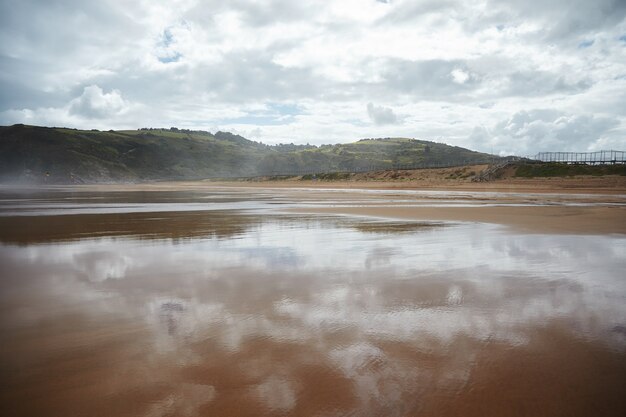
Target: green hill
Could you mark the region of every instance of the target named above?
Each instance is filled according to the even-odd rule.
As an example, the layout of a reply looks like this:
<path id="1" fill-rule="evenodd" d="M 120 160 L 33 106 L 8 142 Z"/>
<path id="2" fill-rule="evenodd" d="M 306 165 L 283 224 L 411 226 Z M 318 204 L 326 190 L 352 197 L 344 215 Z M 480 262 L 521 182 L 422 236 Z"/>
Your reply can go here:
<path id="1" fill-rule="evenodd" d="M 95 182 L 120 182 L 240 177 L 263 175 L 284 175 L 320 172 L 354 171 L 487 162 L 494 158 L 490 155 L 433 142 L 402 138 L 366 139 L 354 143 L 318 146 L 285 144 L 269 146 L 226 132 L 214 133 L 176 129 L 144 129 L 128 131 L 103 131 L 14 125 L 0 128 L 0 182 L 46 182 L 50 183 Z"/>

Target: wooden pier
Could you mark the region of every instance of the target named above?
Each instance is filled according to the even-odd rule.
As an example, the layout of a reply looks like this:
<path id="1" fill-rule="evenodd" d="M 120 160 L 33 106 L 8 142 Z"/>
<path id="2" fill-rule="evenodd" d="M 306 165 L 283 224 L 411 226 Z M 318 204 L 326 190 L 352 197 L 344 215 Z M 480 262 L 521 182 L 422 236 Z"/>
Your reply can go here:
<path id="1" fill-rule="evenodd" d="M 552 162 L 572 164 L 588 164 L 592 165 L 611 164 L 622 164 L 626 163 L 626 152 L 622 151 L 608 150 L 601 150 L 603 151 L 591 152 L 543 152 L 539 153 L 532 158 L 533 160 L 543 162 Z"/>

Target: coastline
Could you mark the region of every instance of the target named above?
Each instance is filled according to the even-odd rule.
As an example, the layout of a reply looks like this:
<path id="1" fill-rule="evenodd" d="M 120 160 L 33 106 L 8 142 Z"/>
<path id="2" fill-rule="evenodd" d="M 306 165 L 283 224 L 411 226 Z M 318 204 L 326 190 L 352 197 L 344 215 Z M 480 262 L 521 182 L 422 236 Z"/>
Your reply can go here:
<path id="1" fill-rule="evenodd" d="M 299 180 L 261 181 L 177 181 L 136 184 L 106 184 L 59 186 L 46 186 L 42 188 L 64 189 L 74 192 L 201 192 L 215 190 L 230 190 L 235 193 L 272 192 L 282 200 L 290 203 L 291 207 L 277 205 L 276 210 L 288 213 L 361 216 L 420 221 L 446 221 L 492 223 L 511 227 L 519 231 L 530 233 L 601 234 L 626 234 L 626 177 L 602 177 L 533 179 L 507 179 L 484 183 L 475 183 L 468 181 L 303 181 Z"/>
<path id="2" fill-rule="evenodd" d="M 382 190 L 417 190 L 440 191 L 510 192 L 515 193 L 542 193 L 626 195 L 626 176 L 605 176 L 604 177 L 542 178 L 511 178 L 487 182 L 473 182 L 469 180 L 448 180 L 437 178 L 429 178 L 421 180 L 387 180 L 383 179 L 315 181 L 311 180 L 302 180 L 297 178 L 273 180 L 268 179 L 226 180 L 199 180 L 167 181 L 121 184 L 94 184 L 59 186 L 64 187 L 95 189 L 144 190 L 198 190 L 223 187 L 228 188 L 279 189 L 314 189 L 318 190 L 333 189 L 357 190 L 361 189 Z"/>

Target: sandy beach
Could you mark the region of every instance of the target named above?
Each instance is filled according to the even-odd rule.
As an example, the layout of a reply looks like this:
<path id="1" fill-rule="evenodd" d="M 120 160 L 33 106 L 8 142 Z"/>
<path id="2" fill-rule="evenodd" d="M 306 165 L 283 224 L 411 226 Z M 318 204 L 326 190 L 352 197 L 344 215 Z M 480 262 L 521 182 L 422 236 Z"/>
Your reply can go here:
<path id="1" fill-rule="evenodd" d="M 626 248 L 626 191 L 594 178 L 586 181 L 539 181 L 511 184 L 440 183 L 435 187 L 368 181 L 340 182 L 271 181 L 218 183 L 207 181 L 112 185 L 51 186 L 28 189 L 0 187 L 0 303 L 2 307 L 0 365 L 7 384 L 0 397 L 10 415 L 88 416 L 337 415 L 508 416 L 512 404 L 527 404 L 530 415 L 624 415 L 625 336 L 623 271 Z"/>
<path id="2" fill-rule="evenodd" d="M 307 206 L 286 209 L 293 213 L 352 215 L 411 220 L 434 220 L 490 223 L 510 226 L 522 231 L 536 233 L 576 233 L 587 234 L 626 233 L 626 177 L 616 176 L 596 177 L 531 179 L 507 179 L 484 183 L 477 183 L 460 180 L 442 180 L 449 170 L 421 170 L 420 175 L 427 179 L 400 181 L 368 180 L 348 181 L 303 181 L 299 180 L 263 181 L 189 181 L 137 184 L 85 185 L 68 187 L 74 191 L 186 191 L 229 190 L 238 193 L 270 191 L 295 204 L 303 203 Z"/>
<path id="3" fill-rule="evenodd" d="M 490 223 L 510 226 L 522 231 L 537 233 L 578 233 L 585 234 L 626 233 L 626 209 L 622 207 L 552 207 L 535 206 L 517 207 L 441 207 L 433 208 L 411 207 L 382 207 L 372 206 L 368 207 L 320 208 L 313 211 L 302 209 L 297 212 L 355 215 L 414 220 L 434 220 Z"/>

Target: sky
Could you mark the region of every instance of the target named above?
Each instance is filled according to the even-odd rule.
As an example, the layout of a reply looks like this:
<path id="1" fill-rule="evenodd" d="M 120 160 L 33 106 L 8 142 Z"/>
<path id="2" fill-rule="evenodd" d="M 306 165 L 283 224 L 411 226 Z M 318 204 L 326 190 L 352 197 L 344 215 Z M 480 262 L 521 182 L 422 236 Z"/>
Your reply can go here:
<path id="1" fill-rule="evenodd" d="M 0 0 L 0 125 L 19 123 L 104 130 L 149 127 L 173 127 L 214 131 L 230 131 L 263 143 L 343 143 L 371 137 L 408 137 L 435 141 L 498 154 L 533 155 L 541 151 L 588 151 L 606 149 L 626 150 L 626 0 L 341 0 L 181 0 L 169 1 L 147 0 Z"/>

